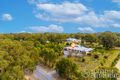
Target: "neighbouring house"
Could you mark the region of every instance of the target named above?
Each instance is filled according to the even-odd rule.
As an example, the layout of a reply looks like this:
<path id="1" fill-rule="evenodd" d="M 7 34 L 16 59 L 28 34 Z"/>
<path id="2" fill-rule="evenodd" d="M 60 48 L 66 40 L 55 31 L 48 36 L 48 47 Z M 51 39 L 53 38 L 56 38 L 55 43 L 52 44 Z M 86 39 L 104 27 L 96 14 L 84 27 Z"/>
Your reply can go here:
<path id="1" fill-rule="evenodd" d="M 81 42 L 81 40 L 73 38 L 69 38 L 65 40 L 67 41 L 65 42 Z"/>
<path id="2" fill-rule="evenodd" d="M 78 45 L 74 43 L 71 44 L 73 45 L 66 47 L 64 47 L 64 55 L 65 57 L 70 56 L 74 56 L 81 57 L 87 54 L 88 53 L 93 51 L 93 49 L 91 48 L 87 48 L 83 46 Z"/>

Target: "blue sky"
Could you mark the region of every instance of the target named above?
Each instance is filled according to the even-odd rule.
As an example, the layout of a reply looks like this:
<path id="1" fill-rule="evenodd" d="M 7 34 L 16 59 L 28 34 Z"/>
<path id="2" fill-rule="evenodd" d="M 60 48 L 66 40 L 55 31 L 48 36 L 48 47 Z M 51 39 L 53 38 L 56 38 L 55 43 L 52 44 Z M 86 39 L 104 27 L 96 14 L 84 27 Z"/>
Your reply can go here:
<path id="1" fill-rule="evenodd" d="M 120 0 L 13 0 L 0 0 L 0 33 L 8 33 L 27 32 L 55 32 L 62 33 L 60 32 L 70 33 L 74 33 L 78 32 L 85 33 L 90 33 L 107 31 L 120 32 Z"/>

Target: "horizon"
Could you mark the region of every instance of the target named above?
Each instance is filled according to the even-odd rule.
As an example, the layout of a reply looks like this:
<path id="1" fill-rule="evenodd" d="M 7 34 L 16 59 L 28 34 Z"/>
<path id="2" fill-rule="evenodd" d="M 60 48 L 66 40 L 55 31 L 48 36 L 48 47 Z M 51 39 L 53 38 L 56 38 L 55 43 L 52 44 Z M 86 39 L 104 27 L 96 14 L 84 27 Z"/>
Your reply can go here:
<path id="1" fill-rule="evenodd" d="M 104 32 L 100 32 L 88 33 L 84 33 L 80 32 L 68 33 L 63 32 L 59 33 L 55 32 L 16 32 L 4 33 L 0 33 L 0 34 L 4 34 L 2 35 L 7 34 L 94 34 L 107 32 L 118 33 L 120 33 L 120 32 L 116 32 L 108 31 L 102 31 Z"/>
<path id="2" fill-rule="evenodd" d="M 120 24 L 120 0 L 73 0 L 75 1 L 69 0 L 26 0 L 15 1 L 5 0 L 1 0 L 0 3 L 0 24 L 1 28 L 0 30 L 0 34 L 17 33 L 29 33 L 27 32 L 34 33 L 47 33 L 45 32 L 52 33 L 95 33 L 109 31 L 114 32 L 118 32 L 119 34 Z"/>

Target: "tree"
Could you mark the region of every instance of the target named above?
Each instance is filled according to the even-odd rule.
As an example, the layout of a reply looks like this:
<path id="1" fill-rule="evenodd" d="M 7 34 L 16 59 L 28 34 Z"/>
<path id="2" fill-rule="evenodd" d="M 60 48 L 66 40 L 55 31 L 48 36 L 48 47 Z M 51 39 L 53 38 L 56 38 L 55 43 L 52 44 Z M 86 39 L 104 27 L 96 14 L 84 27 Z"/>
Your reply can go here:
<path id="1" fill-rule="evenodd" d="M 96 35 L 94 34 L 86 34 L 82 39 L 87 42 L 92 43 L 97 42 L 97 38 L 98 39 Z"/>
<path id="2" fill-rule="evenodd" d="M 62 58 L 61 60 L 57 62 L 56 66 L 56 70 L 61 77 L 66 78 L 71 78 L 75 77 L 75 76 L 77 69 L 77 65 L 71 60 L 67 58 Z"/>
<path id="3" fill-rule="evenodd" d="M 58 57 L 58 53 L 57 53 L 52 49 L 48 48 L 44 48 L 44 50 L 43 48 L 40 55 L 43 59 L 45 64 L 46 64 L 51 67 L 53 67 Z"/>
<path id="4" fill-rule="evenodd" d="M 116 42 L 115 41 L 115 46 L 120 47 L 120 37 L 118 35 Z"/>
<path id="5" fill-rule="evenodd" d="M 75 36 L 76 39 L 80 39 L 82 36 L 82 34 L 78 33 L 76 33 Z"/>
<path id="6" fill-rule="evenodd" d="M 115 34 L 111 32 L 106 32 L 102 33 L 99 37 L 100 41 L 103 46 L 104 47 L 106 48 L 104 49 L 109 49 L 114 47 L 115 46 L 115 42 L 117 37 L 116 34 Z"/>
<path id="7" fill-rule="evenodd" d="M 24 73 L 20 66 L 13 66 L 15 67 L 10 67 L 6 72 L 1 75 L 3 76 L 0 76 L 0 80 L 25 80 L 24 77 Z"/>

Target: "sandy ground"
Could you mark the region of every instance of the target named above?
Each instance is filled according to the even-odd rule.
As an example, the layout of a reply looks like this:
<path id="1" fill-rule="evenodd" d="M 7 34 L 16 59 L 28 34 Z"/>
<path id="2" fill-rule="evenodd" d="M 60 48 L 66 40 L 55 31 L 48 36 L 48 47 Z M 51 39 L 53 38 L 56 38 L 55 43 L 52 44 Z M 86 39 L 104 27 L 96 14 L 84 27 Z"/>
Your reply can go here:
<path id="1" fill-rule="evenodd" d="M 25 75 L 25 78 L 26 80 L 38 80 L 38 79 L 36 79 L 33 75 Z M 39 80 L 40 80 L 40 79 Z"/>
<path id="2" fill-rule="evenodd" d="M 120 71 L 120 60 L 119 60 L 115 67 L 118 69 L 119 69 L 119 73 Z M 117 78 L 117 80 L 120 80 L 120 78 Z"/>
<path id="3" fill-rule="evenodd" d="M 120 47 L 115 47 L 116 50 L 120 50 Z"/>
<path id="4" fill-rule="evenodd" d="M 120 59 L 116 65 L 116 68 L 118 68 L 120 72 Z"/>

